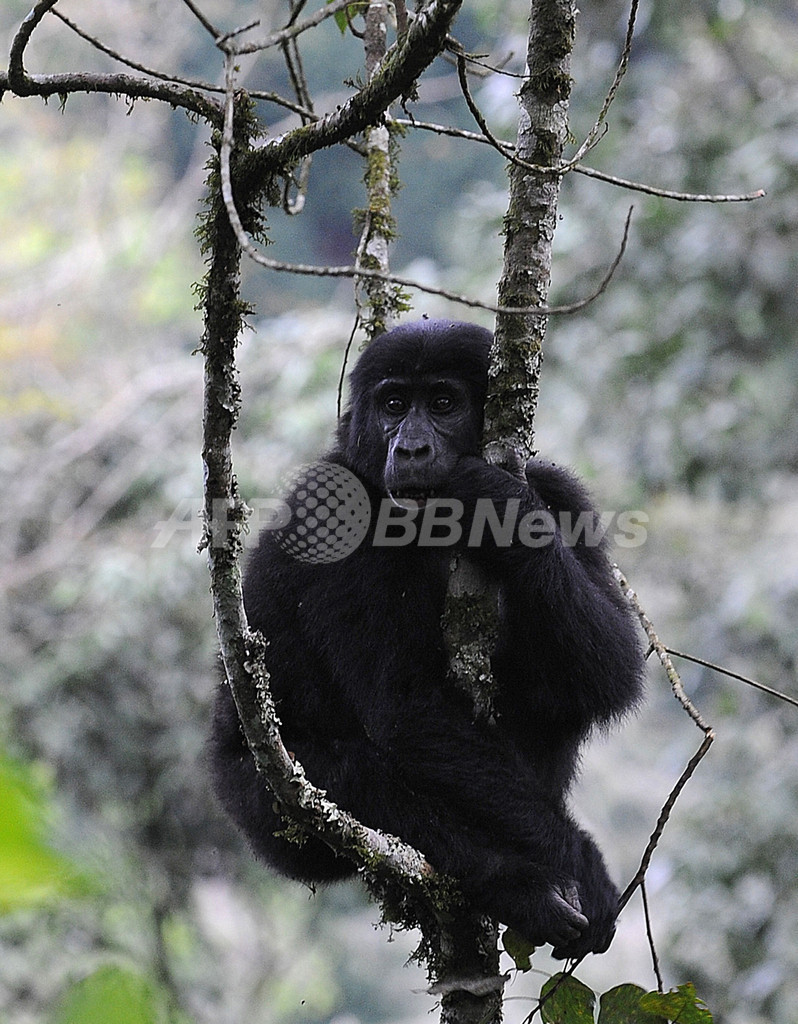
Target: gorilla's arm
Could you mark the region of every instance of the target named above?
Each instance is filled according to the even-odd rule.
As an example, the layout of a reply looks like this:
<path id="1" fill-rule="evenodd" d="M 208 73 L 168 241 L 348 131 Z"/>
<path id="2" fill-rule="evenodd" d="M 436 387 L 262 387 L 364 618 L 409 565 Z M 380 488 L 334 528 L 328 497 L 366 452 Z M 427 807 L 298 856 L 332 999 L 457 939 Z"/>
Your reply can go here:
<path id="1" fill-rule="evenodd" d="M 459 462 L 451 486 L 471 510 L 478 498 L 490 498 L 500 510 L 509 498 L 520 499 L 519 520 L 528 514 L 542 514 L 541 523 L 554 529 L 540 546 L 528 547 L 516 540 L 511 546 L 496 546 L 487 530 L 484 542 L 473 554 L 502 583 L 504 628 L 496 663 L 502 675 L 502 700 L 505 708 L 523 716 L 516 723 L 527 720 L 539 736 L 547 726 L 580 739 L 595 725 L 605 725 L 635 706 L 641 697 L 641 656 L 635 623 L 612 574 L 603 544 L 589 530 L 575 540 L 571 530 L 562 531 L 560 522 L 576 524 L 580 516 L 591 524 L 599 517 L 582 485 L 567 472 L 548 463 L 532 461 L 526 467 L 527 484 L 478 458 L 466 457 Z"/>

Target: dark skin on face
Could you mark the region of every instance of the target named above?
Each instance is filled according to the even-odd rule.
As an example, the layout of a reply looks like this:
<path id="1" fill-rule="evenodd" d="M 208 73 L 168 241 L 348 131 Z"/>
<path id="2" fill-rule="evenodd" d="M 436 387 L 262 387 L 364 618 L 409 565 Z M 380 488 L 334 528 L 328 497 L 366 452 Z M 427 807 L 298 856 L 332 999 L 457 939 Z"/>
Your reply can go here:
<path id="1" fill-rule="evenodd" d="M 425 375 L 417 378 L 393 377 L 382 381 L 375 390 L 374 398 L 376 416 L 387 444 L 384 478 L 385 492 L 401 504 L 406 498 L 421 506 L 431 497 L 440 496 L 459 457 L 471 449 L 473 416 L 467 388 L 457 379 Z"/>
<path id="2" fill-rule="evenodd" d="M 582 486 L 570 473 L 544 461 L 530 461 L 519 478 L 479 457 L 491 335 L 473 324 L 421 320 L 395 329 L 370 343 L 350 375 L 351 401 L 326 462 L 355 474 L 371 500 L 371 532 L 353 552 L 329 564 L 310 564 L 287 553 L 276 530 L 264 531 L 245 571 L 244 596 L 249 624 L 267 639 L 267 666 L 285 743 L 302 763 L 310 780 L 363 823 L 399 837 L 419 849 L 437 871 L 454 877 L 471 905 L 515 929 L 535 946 L 551 942 L 558 957 L 605 951 L 614 933 L 618 895 L 594 840 L 574 822 L 567 799 L 583 743 L 593 731 L 614 723 L 640 701 L 643 662 L 634 621 L 613 578 L 603 544 L 565 538 L 558 525 L 546 546 L 523 544 L 517 535 L 501 543 L 488 529 L 473 546 L 468 521 L 486 500 L 501 523 L 512 506 L 520 517 L 547 513 L 555 523 L 599 516 Z M 436 498 L 457 500 L 464 512 L 461 552 L 499 586 L 501 618 L 491 665 L 496 687 L 493 722 L 476 721 L 471 705 L 451 683 L 442 625 L 452 548 L 410 543 L 399 546 L 377 545 L 374 526 L 386 497 L 409 508 Z M 228 686 L 218 691 L 212 738 L 214 782 L 221 801 L 258 856 L 285 874 L 314 884 L 352 875 L 353 867 L 312 836 L 300 845 L 284 837 L 284 823 L 247 747 Z"/>

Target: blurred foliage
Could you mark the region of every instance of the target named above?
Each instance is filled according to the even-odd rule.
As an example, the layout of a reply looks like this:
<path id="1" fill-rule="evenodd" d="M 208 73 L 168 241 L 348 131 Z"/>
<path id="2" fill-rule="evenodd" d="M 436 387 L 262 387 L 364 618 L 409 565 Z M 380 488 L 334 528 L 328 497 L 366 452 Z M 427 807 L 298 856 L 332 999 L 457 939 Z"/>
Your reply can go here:
<path id="1" fill-rule="evenodd" d="M 167 1012 L 163 1000 L 150 982 L 136 973 L 116 967 L 107 967 L 99 970 L 73 987 L 51 1019 L 53 1024 L 107 1024 L 111 1021 L 115 1024 L 166 1024 Z"/>
<path id="2" fill-rule="evenodd" d="M 57 901 L 88 893 L 91 888 L 90 883 L 69 860 L 50 847 L 46 842 L 45 825 L 47 813 L 47 796 L 43 782 L 33 770 L 0 755 L 0 915 L 24 908 L 52 905 Z"/>
<path id="3" fill-rule="evenodd" d="M 215 810 L 204 764 L 204 735 L 215 675 L 213 626 L 199 539 L 201 365 L 191 354 L 202 330 L 190 287 L 203 271 L 192 235 L 208 151 L 205 131 L 154 103 L 121 104 L 104 97 L 72 97 L 64 109 L 6 95 L 0 108 L 0 538 L 5 556 L 0 572 L 0 744 L 53 779 L 54 846 L 40 846 L 38 798 L 26 774 L 2 777 L 0 827 L 20 827 L 32 868 L 45 849 L 64 884 L 73 864 L 113 884 L 85 900 L 29 905 L 23 898 L 0 921 L 0 1017 L 12 1024 L 87 1021 L 110 985 L 148 1018 L 178 1008 L 199 1024 L 421 1021 L 429 1010 L 422 978 L 401 969 L 413 941 L 373 935 L 373 913 L 355 886 L 309 894 L 264 874 Z M 745 206 L 676 204 L 570 174 L 564 182 L 554 272 L 554 302 L 588 295 L 615 254 L 628 204 L 636 205 L 629 251 L 607 293 L 580 314 L 551 321 L 537 425 L 540 451 L 579 469 L 607 509 L 640 508 L 649 515 L 647 542 L 618 556 L 665 641 L 797 695 L 798 469 L 798 24 L 787 0 L 643 4 L 630 68 L 590 164 L 606 172 L 678 190 L 737 193 L 764 187 L 768 196 Z M 679 803 L 653 864 L 647 890 L 668 987 L 692 979 L 720 1022 L 791 1024 L 798 999 L 798 858 L 793 823 L 798 815 L 798 719 L 794 710 L 683 661 L 685 684 L 719 738 Z M 352 323 L 350 285 L 266 276 L 248 267 L 246 288 L 258 311 L 240 347 L 244 412 L 237 434 L 237 470 L 245 496 L 273 496 L 283 473 L 324 446 L 333 428 L 340 361 Z M 491 300 L 500 266 L 506 168 L 491 149 L 416 131 L 403 139 L 396 269 Z M 652 673 L 650 706 L 619 735 L 590 749 L 576 801 L 620 880 L 632 874 L 660 807 L 699 739 L 670 697 L 664 678 Z M 170 0 L 110 0 L 96 5 L 63 4 L 88 31 L 146 64 L 215 80 L 218 55 L 186 9 Z M 346 152 L 316 157 L 304 215 L 270 217 L 276 258 L 347 262 L 354 246 L 350 210 L 362 204 L 360 161 Z M 614 72 L 627 17 L 623 3 L 601 0 L 580 14 L 572 125 L 577 141 L 589 130 Z M 518 73 L 525 53 L 525 1 L 469 0 L 456 29 L 467 46 Z M 579 967 L 584 983 L 603 993 L 621 978 L 652 981 L 640 906 L 626 909 L 612 951 Z M 315 86 L 333 105 L 358 67 L 359 45 L 330 22 L 302 47 Z M 50 17 L 37 32 L 30 70 L 106 69 L 104 58 Z M 440 62 L 411 110 L 418 119 L 471 126 L 450 67 Z M 473 83 L 474 94 L 498 135 L 515 135 L 517 78 L 494 76 Z M 207 0 L 208 17 L 231 27 L 258 15 L 266 29 L 284 19 L 283 3 Z M 245 85 L 265 90 L 285 85 L 281 66 L 243 61 Z M 491 319 L 421 296 L 414 312 Z M 0 13 L 6 39 L 29 4 L 10 0 Z M 261 105 L 272 133 L 287 123 L 277 108 Z M 511 990 L 524 999 L 540 986 L 528 973 Z M 533 1003 L 508 1003 L 508 1019 L 521 1019 Z M 558 970 L 537 952 L 533 967 Z"/>

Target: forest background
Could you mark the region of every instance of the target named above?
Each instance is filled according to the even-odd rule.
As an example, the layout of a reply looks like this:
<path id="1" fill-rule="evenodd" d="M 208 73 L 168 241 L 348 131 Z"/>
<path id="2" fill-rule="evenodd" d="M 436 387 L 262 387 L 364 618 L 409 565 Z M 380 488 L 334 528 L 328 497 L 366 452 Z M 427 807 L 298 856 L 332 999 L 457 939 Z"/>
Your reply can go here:
<path id="1" fill-rule="evenodd" d="M 356 885 L 310 895 L 255 866 L 213 804 L 202 754 L 214 673 L 214 633 L 204 559 L 196 554 L 202 486 L 200 457 L 201 363 L 192 353 L 202 332 L 192 287 L 204 272 L 194 233 L 208 155 L 207 132 L 160 105 L 73 96 L 64 109 L 6 95 L 0 107 L 0 473 L 1 584 L 0 745 L 49 789 L 55 842 L 100 888 L 89 898 L 12 907 L 0 920 L 0 1017 L 14 1024 L 56 1020 L 68 986 L 101 964 L 131 967 L 166 987 L 193 1022 L 421 1022 L 432 1005 L 422 974 L 405 965 L 413 937 L 372 929 L 377 915 Z M 649 517 L 645 544 L 615 553 L 667 643 L 796 695 L 798 580 L 798 22 L 791 2 L 678 2 L 642 6 L 630 67 L 590 164 L 609 173 L 682 191 L 768 193 L 754 204 L 696 205 L 637 195 L 571 173 L 564 182 L 555 245 L 553 304 L 588 293 L 617 243 L 630 200 L 636 208 L 628 252 L 607 292 L 582 312 L 550 321 L 537 422 L 537 447 L 585 476 L 604 509 L 641 509 Z M 682 797 L 656 854 L 648 882 L 654 932 L 668 984 L 693 980 L 719 1020 L 732 1024 L 791 1023 L 798 1000 L 798 710 L 709 670 L 680 662 L 687 689 L 719 736 Z M 250 267 L 246 290 L 256 309 L 240 352 L 245 405 L 236 438 L 237 471 L 244 497 L 273 496 L 285 471 L 322 449 L 334 424 L 338 375 L 353 316 L 351 284 L 274 275 Z M 418 132 L 402 140 L 394 269 L 491 301 L 500 266 L 507 172 L 501 157 L 487 148 Z M 636 721 L 590 750 L 575 801 L 620 882 L 632 876 L 661 804 L 697 741 L 661 678 L 652 674 L 649 703 Z M 351 209 L 364 205 L 358 158 L 318 154 L 303 215 L 270 219 L 271 255 L 295 262 L 349 264 L 356 241 Z M 218 55 L 192 18 L 176 16 L 174 3 L 107 1 L 66 10 L 118 49 L 149 64 L 208 79 L 218 76 Z M 609 0 L 581 11 L 573 64 L 572 131 L 580 139 L 590 129 L 618 61 L 628 10 Z M 458 17 L 457 34 L 469 49 L 523 61 L 527 4 L 478 0 Z M 631 904 L 609 954 L 586 962 L 578 973 L 598 989 L 628 979 L 649 986 L 651 971 L 641 909 Z M 306 42 L 316 84 L 341 97 L 359 46 L 329 21 Z M 417 117 L 472 128 L 453 69 L 439 61 L 414 108 Z M 103 59 L 51 18 L 32 48 L 40 68 L 101 68 Z M 496 75 L 473 88 L 496 134 L 515 137 L 517 81 Z M 280 3 L 240 3 L 235 16 L 214 0 L 205 9 L 230 25 L 283 13 Z M 419 295 L 413 312 L 492 321 L 492 317 Z M 535 984 L 520 976 L 509 990 L 508 1019 L 524 1019 Z M 0 10 L 0 29 L 7 41 L 28 7 L 11 0 Z M 273 82 L 261 67 L 242 83 L 262 90 L 285 85 L 275 64 Z"/>

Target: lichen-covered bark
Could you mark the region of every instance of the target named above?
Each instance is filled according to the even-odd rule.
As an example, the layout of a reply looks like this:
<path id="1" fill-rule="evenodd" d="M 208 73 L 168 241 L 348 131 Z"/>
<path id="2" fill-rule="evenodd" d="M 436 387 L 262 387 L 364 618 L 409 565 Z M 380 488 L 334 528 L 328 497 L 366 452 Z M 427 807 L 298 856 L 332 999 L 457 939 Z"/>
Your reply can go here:
<path id="1" fill-rule="evenodd" d="M 364 178 L 368 204 L 363 214 L 363 226 L 357 253 L 357 266 L 370 270 L 376 270 L 387 275 L 389 271 L 389 247 L 396 235 L 396 224 L 392 209 L 392 200 L 397 184 L 395 161 L 398 147 L 393 144 L 389 127 L 385 123 L 368 127 L 365 131 L 366 169 Z M 367 296 L 367 308 L 360 311 L 362 325 L 370 339 L 388 330 L 395 322 L 400 312 L 408 306 L 400 287 L 383 279 L 361 278 L 357 285 Z M 366 71 L 370 81 L 377 74 L 387 52 L 388 4 L 383 0 L 371 0 L 365 14 L 364 46 Z"/>
<path id="2" fill-rule="evenodd" d="M 524 162 L 540 169 L 514 164 L 510 167 L 510 195 L 505 221 L 505 249 L 503 273 L 498 287 L 501 306 L 526 308 L 547 303 L 560 180 L 557 171 L 568 135 L 568 103 L 570 92 L 570 55 L 574 40 L 576 9 L 573 0 L 532 0 L 527 61 L 529 74 L 520 91 L 520 116 L 516 155 Z M 547 318 L 536 314 L 498 314 L 491 363 L 484 441 L 486 458 L 518 473 L 532 450 L 540 365 Z M 488 659 L 496 634 L 495 591 L 470 567 L 460 563 L 453 574 L 444 621 L 452 674 L 458 685 L 472 696 L 477 713 L 490 716 L 492 688 Z"/>
<path id="3" fill-rule="evenodd" d="M 570 91 L 570 56 L 574 38 L 576 9 L 572 0 L 532 0 L 527 61 L 529 74 L 520 91 L 520 116 L 516 155 L 524 162 L 546 168 L 558 167 L 568 135 L 567 116 Z M 546 318 L 538 315 L 498 314 L 496 323 L 485 424 L 485 457 L 518 473 L 533 449 L 534 421 Z M 510 171 L 510 195 L 505 221 L 504 267 L 499 286 L 499 303 L 506 307 L 527 307 L 547 304 L 560 180 L 559 173 L 513 165 Z M 498 630 L 497 590 L 463 559 L 452 574 L 444 619 L 444 630 L 450 654 L 450 669 L 456 684 L 470 695 L 477 715 L 490 717 L 494 684 L 490 670 L 490 656 Z M 472 974 L 490 984 L 497 939 L 485 922 L 471 922 L 472 933 L 465 924 L 459 934 L 459 960 L 471 963 Z M 501 1020 L 501 994 L 488 990 L 480 996 L 458 993 L 450 1022 L 479 1021 L 489 1022 Z"/>
<path id="4" fill-rule="evenodd" d="M 418 11 L 407 33 L 386 56 L 373 78 L 343 105 L 314 123 L 302 126 L 269 142 L 253 155 L 253 171 L 265 178 L 304 156 L 357 135 L 369 126 L 379 123 L 387 108 L 404 94 L 409 95 L 419 77 L 443 49 L 450 26 L 462 4 L 462 0 L 432 0 Z"/>
<path id="5" fill-rule="evenodd" d="M 545 169 L 558 167 L 568 135 L 568 107 L 571 88 L 570 61 L 575 32 L 576 10 L 574 0 L 532 0 L 527 58 L 528 76 L 520 91 L 520 115 L 516 154 L 522 161 Z M 552 242 L 555 233 L 560 177 L 555 171 L 536 170 L 513 163 L 510 170 L 510 198 L 504 223 L 505 243 L 503 272 L 499 285 L 499 304 L 504 307 L 527 307 L 547 303 L 551 273 Z M 510 314 L 497 315 L 486 415 L 485 442 L 514 450 L 523 457 L 533 451 L 538 382 L 547 321 L 545 316 Z"/>

